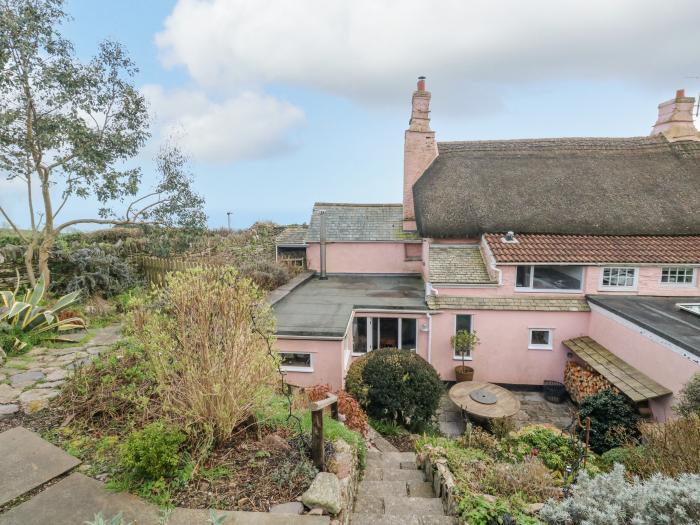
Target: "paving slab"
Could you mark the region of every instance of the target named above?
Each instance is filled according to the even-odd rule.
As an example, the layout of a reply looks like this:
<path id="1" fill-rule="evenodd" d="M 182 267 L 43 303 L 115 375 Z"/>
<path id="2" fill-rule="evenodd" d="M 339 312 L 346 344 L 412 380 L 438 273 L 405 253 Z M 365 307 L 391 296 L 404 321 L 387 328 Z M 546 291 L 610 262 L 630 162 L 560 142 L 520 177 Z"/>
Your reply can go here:
<path id="1" fill-rule="evenodd" d="M 59 448 L 47 442 L 34 433 L 21 427 L 16 427 L 0 434 L 0 471 L 1 475 L 0 492 L 0 506 L 66 472 L 80 464 L 79 460 L 69 455 Z M 53 523 L 49 520 L 44 523 Z"/>
<path id="2" fill-rule="evenodd" d="M 392 515 L 423 515 L 421 516 L 431 515 L 444 516 L 443 505 L 441 499 L 437 498 L 405 497 L 384 497 L 385 513 Z"/>
<path id="3" fill-rule="evenodd" d="M 326 516 L 301 515 L 254 512 L 225 511 L 214 511 L 214 516 L 225 516 L 222 525 L 330 525 L 330 518 Z M 211 525 L 209 518 L 210 514 L 208 510 L 185 509 L 176 509 L 165 523 L 165 525 Z"/>

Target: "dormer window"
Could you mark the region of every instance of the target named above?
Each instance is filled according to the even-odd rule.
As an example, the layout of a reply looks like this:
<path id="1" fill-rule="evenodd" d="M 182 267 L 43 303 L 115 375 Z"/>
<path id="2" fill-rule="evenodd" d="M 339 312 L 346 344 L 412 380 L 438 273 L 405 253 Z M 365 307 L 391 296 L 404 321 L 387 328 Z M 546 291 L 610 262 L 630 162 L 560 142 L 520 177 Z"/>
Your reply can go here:
<path id="1" fill-rule="evenodd" d="M 547 291 L 570 292 L 579 292 L 582 290 L 583 272 L 583 266 L 555 265 L 534 265 L 530 266 L 518 266 L 516 277 L 516 291 Z"/>

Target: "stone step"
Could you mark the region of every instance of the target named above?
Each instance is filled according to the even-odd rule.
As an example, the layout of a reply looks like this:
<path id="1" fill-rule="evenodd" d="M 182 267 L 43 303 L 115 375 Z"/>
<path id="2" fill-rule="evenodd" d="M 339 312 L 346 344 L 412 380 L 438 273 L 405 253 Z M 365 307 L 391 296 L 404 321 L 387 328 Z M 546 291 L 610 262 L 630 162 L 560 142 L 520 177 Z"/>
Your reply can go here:
<path id="1" fill-rule="evenodd" d="M 438 498 L 406 497 L 384 497 L 384 513 L 387 515 L 405 515 L 428 516 L 443 516 L 444 512 L 442 500 Z"/>
<path id="2" fill-rule="evenodd" d="M 419 481 L 421 482 L 425 480 L 423 472 L 415 469 L 411 470 L 391 468 L 375 467 L 367 467 L 364 473 L 363 480 L 368 481 Z"/>
<path id="3" fill-rule="evenodd" d="M 357 494 L 361 496 L 394 497 L 408 497 L 408 491 L 407 482 L 403 481 L 368 481 L 364 480 L 359 483 Z"/>
<path id="4" fill-rule="evenodd" d="M 435 496 L 432 484 L 428 482 L 418 481 L 408 481 L 408 493 L 410 497 L 429 498 L 434 498 Z"/>
<path id="5" fill-rule="evenodd" d="M 454 518 L 446 516 L 417 516 L 395 515 L 363 514 L 353 514 L 350 519 L 350 525 L 457 525 L 458 521 Z"/>
<path id="6" fill-rule="evenodd" d="M 384 498 L 376 496 L 370 496 L 358 495 L 355 499 L 353 512 L 359 514 L 384 514 Z"/>

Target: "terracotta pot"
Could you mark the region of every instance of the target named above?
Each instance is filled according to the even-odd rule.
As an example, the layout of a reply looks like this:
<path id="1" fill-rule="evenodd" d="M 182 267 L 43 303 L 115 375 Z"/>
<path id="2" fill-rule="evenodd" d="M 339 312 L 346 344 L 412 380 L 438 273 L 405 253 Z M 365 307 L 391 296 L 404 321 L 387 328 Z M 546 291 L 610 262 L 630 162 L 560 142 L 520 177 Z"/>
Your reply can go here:
<path id="1" fill-rule="evenodd" d="M 457 382 L 472 381 L 474 374 L 474 369 L 471 367 L 463 365 L 455 366 L 455 374 Z"/>

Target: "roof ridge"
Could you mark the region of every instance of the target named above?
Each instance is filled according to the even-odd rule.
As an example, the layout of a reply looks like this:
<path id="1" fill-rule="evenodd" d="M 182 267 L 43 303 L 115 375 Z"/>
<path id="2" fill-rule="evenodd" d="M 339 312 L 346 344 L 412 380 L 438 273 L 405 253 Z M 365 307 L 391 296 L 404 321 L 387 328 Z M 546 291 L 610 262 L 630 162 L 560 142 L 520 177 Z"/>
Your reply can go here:
<path id="1" fill-rule="evenodd" d="M 341 203 L 319 202 L 315 202 L 313 207 L 322 206 L 350 207 L 394 207 L 403 206 L 403 203 Z"/>

